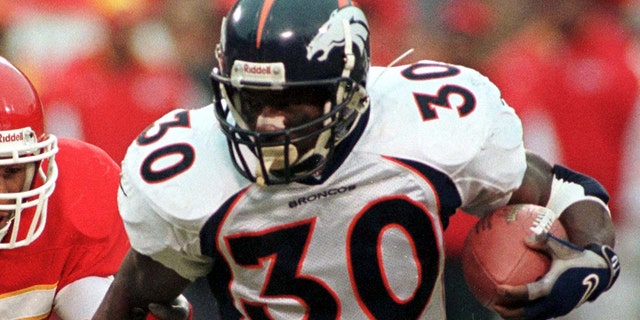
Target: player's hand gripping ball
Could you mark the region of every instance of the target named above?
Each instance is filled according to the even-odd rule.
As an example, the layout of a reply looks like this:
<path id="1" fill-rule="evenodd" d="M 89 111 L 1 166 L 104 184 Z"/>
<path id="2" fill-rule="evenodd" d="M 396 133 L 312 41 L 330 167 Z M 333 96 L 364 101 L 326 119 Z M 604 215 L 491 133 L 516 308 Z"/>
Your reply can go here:
<path id="1" fill-rule="evenodd" d="M 521 285 L 536 281 L 548 271 L 551 265 L 551 258 L 543 253 L 528 247 L 524 242 L 527 237 L 549 232 L 559 238 L 566 239 L 566 232 L 551 210 L 544 207 L 526 204 L 528 205 L 511 205 L 500 208 L 481 219 L 477 223 L 470 231 L 463 246 L 462 257 L 463 273 L 470 290 L 477 300 L 489 308 L 497 302 L 496 286 L 503 284 L 514 285 Z"/>
<path id="2" fill-rule="evenodd" d="M 131 319 L 136 320 L 193 320 L 193 309 L 190 303 L 184 295 L 180 295 L 169 304 L 153 303 L 148 304 L 149 311 L 146 311 L 140 308 L 134 308 L 131 313 Z"/>

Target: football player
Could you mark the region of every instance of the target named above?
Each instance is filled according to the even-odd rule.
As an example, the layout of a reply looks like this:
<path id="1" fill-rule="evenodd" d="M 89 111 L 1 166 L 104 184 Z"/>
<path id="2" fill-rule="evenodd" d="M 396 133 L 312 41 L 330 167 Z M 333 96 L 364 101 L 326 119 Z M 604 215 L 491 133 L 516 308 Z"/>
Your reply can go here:
<path id="1" fill-rule="evenodd" d="M 59 138 L 44 131 L 43 110 L 37 92 L 24 74 L 4 58 L 0 58 L 0 155 L 0 268 L 4 275 L 0 283 L 0 319 L 90 319 L 101 301 L 130 245 L 118 212 L 116 200 L 120 168 L 105 152 L 94 146 L 78 140 Z M 190 310 L 182 297 L 175 301 L 183 303 L 174 307 L 166 305 L 153 305 L 158 315 L 165 319 L 178 319 L 170 313 Z"/>
<path id="2" fill-rule="evenodd" d="M 604 188 L 592 178 L 559 165 L 553 166 L 523 148 L 521 121 L 501 98 L 499 90 L 485 76 L 465 67 L 427 60 L 389 68 L 369 66 L 369 29 L 364 14 L 348 0 L 301 1 L 239 0 L 224 20 L 217 55 L 219 64 L 213 71 L 214 104 L 195 110 L 173 110 L 137 136 L 124 159 L 118 201 L 132 246 L 94 319 L 125 318 L 128 310 L 152 301 L 170 301 L 199 276 L 208 276 L 222 319 L 443 319 L 444 228 L 457 208 L 481 216 L 509 203 L 532 203 L 552 208 L 568 232 L 571 243 L 557 241 L 551 234 L 538 238 L 531 246 L 548 252 L 553 258 L 553 267 L 541 281 L 522 286 L 500 288 L 501 301 L 492 307 L 506 318 L 547 318 L 566 314 L 586 301 L 592 301 L 613 284 L 620 268 L 612 248 L 615 240 Z"/>

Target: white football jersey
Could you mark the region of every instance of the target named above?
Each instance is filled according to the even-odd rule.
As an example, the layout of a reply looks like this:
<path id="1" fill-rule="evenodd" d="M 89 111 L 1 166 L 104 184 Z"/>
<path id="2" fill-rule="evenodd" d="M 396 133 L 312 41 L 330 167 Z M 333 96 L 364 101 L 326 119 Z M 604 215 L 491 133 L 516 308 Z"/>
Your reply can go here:
<path id="1" fill-rule="evenodd" d="M 176 110 L 159 119 L 132 144 L 124 161 L 119 204 L 132 245 L 137 251 L 150 256 L 190 280 L 208 274 L 224 319 L 389 319 L 445 319 L 443 288 L 444 255 L 443 232 L 449 217 L 458 207 L 479 216 L 506 204 L 512 193 L 520 184 L 526 167 L 521 124 L 514 111 L 502 101 L 498 89 L 485 77 L 470 69 L 431 61 L 421 61 L 415 64 L 388 68 L 372 68 L 367 80 L 371 106 L 364 118 L 367 127 L 353 134 L 359 138 L 342 164 L 323 184 L 311 185 L 298 183 L 261 187 L 242 178 L 231 162 L 225 137 L 218 126 L 212 106 L 194 110 Z"/>

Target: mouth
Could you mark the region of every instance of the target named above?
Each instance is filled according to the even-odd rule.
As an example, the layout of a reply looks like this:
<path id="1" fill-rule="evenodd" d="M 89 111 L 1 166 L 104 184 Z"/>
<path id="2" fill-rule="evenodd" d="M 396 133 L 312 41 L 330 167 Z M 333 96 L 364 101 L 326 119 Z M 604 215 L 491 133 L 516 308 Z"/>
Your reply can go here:
<path id="1" fill-rule="evenodd" d="M 281 115 L 279 116 L 267 117 L 259 115 L 256 121 L 256 131 L 263 132 L 273 132 L 283 130 L 286 128 L 285 123 L 285 117 Z"/>

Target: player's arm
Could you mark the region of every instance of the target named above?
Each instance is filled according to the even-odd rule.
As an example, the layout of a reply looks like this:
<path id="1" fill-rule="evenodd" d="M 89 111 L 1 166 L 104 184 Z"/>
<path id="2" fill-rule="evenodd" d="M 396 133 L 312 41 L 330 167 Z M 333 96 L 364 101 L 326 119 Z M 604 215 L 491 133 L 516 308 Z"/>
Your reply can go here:
<path id="1" fill-rule="evenodd" d="M 575 192 L 571 189 L 559 190 L 559 185 L 568 181 L 563 179 L 546 160 L 531 152 L 527 152 L 527 169 L 522 184 L 512 196 L 509 204 L 526 203 L 537 204 L 543 206 L 549 206 L 554 180 L 556 185 L 555 191 L 561 191 L 566 194 L 554 194 L 554 201 L 552 205 L 560 208 L 567 207 L 560 212 L 554 211 L 560 215 L 560 220 L 567 231 L 570 241 L 581 247 L 594 243 L 613 247 L 615 240 L 614 228 L 605 200 L 598 197 L 604 197 L 605 189 L 592 179 L 586 183 L 592 184 L 582 187 L 590 190 L 579 190 L 579 186 L 575 191 L 597 194 L 589 196 L 578 194 L 569 194 Z M 564 197 L 567 203 L 559 203 L 560 197 Z M 568 203 L 574 200 L 578 200 L 573 203 Z"/>
<path id="2" fill-rule="evenodd" d="M 174 270 L 170 269 L 148 257 L 131 249 L 127 254 L 115 278 L 93 318 L 94 320 L 123 319 L 132 319 L 131 311 L 137 308 L 147 310 L 150 303 L 161 303 L 169 306 L 191 282 L 177 274 Z"/>
<path id="3" fill-rule="evenodd" d="M 612 249 L 615 241 L 614 228 L 607 205 L 608 197 L 603 187 L 595 180 L 585 175 L 560 166 L 552 166 L 540 157 L 530 152 L 527 155 L 527 168 L 522 184 L 513 194 L 509 204 L 524 203 L 532 203 L 548 207 L 561 216 L 559 218 L 566 230 L 570 242 L 562 241 L 547 235 L 528 240 L 528 244 L 534 248 L 548 253 L 553 260 L 551 270 L 539 281 L 521 286 L 501 286 L 502 303 L 495 306 L 495 310 L 505 318 L 548 319 L 566 314 L 586 301 L 592 301 L 613 285 L 619 273 L 619 262 Z"/>

